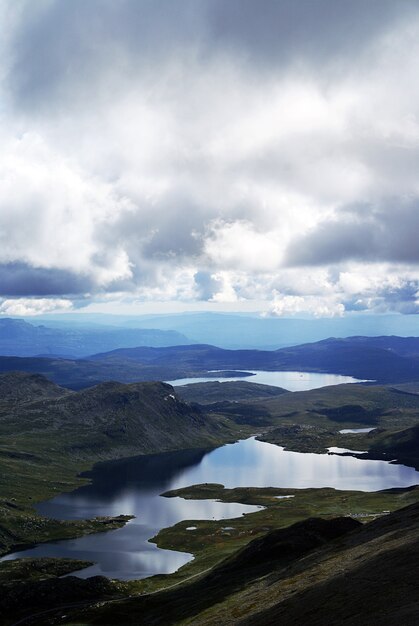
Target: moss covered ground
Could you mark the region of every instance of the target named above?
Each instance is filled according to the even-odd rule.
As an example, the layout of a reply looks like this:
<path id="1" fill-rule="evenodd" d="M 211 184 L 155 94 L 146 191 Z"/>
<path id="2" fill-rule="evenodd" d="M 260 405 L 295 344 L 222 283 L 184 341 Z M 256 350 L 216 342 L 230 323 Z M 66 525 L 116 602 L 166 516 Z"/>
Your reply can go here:
<path id="1" fill-rule="evenodd" d="M 216 499 L 225 502 L 233 502 L 262 506 L 262 510 L 229 520 L 184 520 L 169 528 L 164 529 L 152 540 L 161 548 L 188 552 L 194 555 L 194 560 L 187 564 L 176 573 L 170 576 L 172 580 L 181 580 L 213 566 L 257 537 L 265 534 L 271 530 L 285 527 L 310 517 L 318 517 L 331 518 L 339 516 L 350 516 L 362 522 L 371 521 L 400 508 L 419 501 L 419 487 L 403 489 L 393 489 L 377 492 L 343 491 L 328 488 L 316 489 L 246 488 L 226 489 L 220 484 L 202 484 L 164 493 L 165 497 L 181 497 L 189 499 Z M 149 590 L 159 585 L 159 581 L 151 579 L 147 582 Z M 191 527 L 197 530 L 186 530 Z"/>

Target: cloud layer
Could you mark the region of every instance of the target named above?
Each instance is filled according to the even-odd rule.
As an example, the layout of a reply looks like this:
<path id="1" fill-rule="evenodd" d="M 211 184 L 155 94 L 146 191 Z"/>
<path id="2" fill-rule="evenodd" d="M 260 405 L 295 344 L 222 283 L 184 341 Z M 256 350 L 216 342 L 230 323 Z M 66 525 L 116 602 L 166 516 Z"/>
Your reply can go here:
<path id="1" fill-rule="evenodd" d="M 419 56 L 419 8 L 415 0 L 339 0 L 265 0 L 262 7 L 252 0 L 76 0 L 0 1 L 0 17 L 7 35 L 0 47 L 0 173 L 0 293 L 3 309 L 37 311 L 68 308 L 65 303 L 123 299 L 220 303 L 238 309 L 244 301 L 267 302 L 271 314 L 341 315 L 346 310 L 418 312 L 419 248 L 415 236 L 419 229 L 419 86 L 416 79 Z"/>

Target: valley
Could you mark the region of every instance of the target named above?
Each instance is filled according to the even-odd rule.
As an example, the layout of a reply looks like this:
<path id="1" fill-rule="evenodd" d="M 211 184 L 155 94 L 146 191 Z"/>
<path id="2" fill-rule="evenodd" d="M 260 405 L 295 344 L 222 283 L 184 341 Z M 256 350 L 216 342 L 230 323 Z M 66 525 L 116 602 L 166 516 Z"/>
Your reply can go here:
<path id="1" fill-rule="evenodd" d="M 313 517 L 331 520 L 341 515 L 369 525 L 419 501 L 419 493 L 413 467 L 419 470 L 418 437 L 419 395 L 414 381 L 389 384 L 344 384 L 296 392 L 245 381 L 199 383 L 174 387 L 160 382 L 104 382 L 77 391 L 58 386 L 39 373 L 10 372 L 0 375 L 0 547 L 3 554 L 27 548 L 22 553 L 0 563 L 0 587 L 4 591 L 0 611 L 7 626 L 31 612 L 52 611 L 41 624 L 63 623 L 78 624 L 77 608 L 67 607 L 65 621 L 58 607 L 81 598 L 83 623 L 119 623 L 126 615 L 149 605 L 146 594 L 168 594 L 173 601 L 175 623 L 188 618 L 184 607 L 176 614 L 184 593 L 211 569 L 223 571 L 222 563 L 264 538 Z M 111 547 L 114 529 L 120 529 L 115 537 L 131 546 L 144 524 L 147 560 L 162 551 L 174 556 L 164 565 L 118 579 L 118 571 L 103 579 L 94 553 Z M 143 510 L 125 506 L 112 495 L 107 506 L 103 497 L 110 490 L 131 488 L 150 471 L 156 502 L 166 500 L 176 513 L 159 525 L 157 511 L 150 504 Z M 284 469 L 300 454 L 305 463 L 307 476 L 342 475 L 343 468 L 355 464 L 372 478 L 370 467 L 387 467 L 395 482 L 379 472 L 379 481 L 363 484 L 359 474 L 351 483 L 291 483 Z M 263 453 L 271 465 L 262 483 L 255 482 L 261 462 L 250 451 L 252 446 L 271 446 L 286 462 L 275 471 L 274 455 Z M 227 471 L 217 461 L 212 472 L 208 460 L 236 447 L 239 451 L 233 464 L 240 484 L 226 482 Z M 213 599 L 222 591 L 227 602 L 247 583 L 245 568 L 231 589 L 217 573 Z M 213 610 L 198 603 L 191 623 L 205 623 L 206 617 L 197 613 Z M 80 491 L 82 508 L 77 516 L 67 508 Z M 59 539 L 64 548 L 68 537 L 75 552 L 52 548 Z M 327 463 L 324 467 L 306 465 L 310 458 Z M 134 358 L 124 356 L 121 366 L 131 360 L 137 368 L 138 350 Z M 100 601 L 106 608 L 89 611 L 88 606 Z M 88 494 L 103 482 L 99 498 Z M 156 460 L 167 454 L 166 471 Z M 98 358 L 99 362 L 114 363 L 115 356 Z M 241 459 L 247 464 L 249 474 L 240 469 Z M 203 348 L 192 346 L 187 358 Z M 63 571 L 78 575 L 60 579 Z M 156 608 L 149 613 L 158 624 Z M 169 476 L 184 476 L 177 484 Z M 343 450 L 338 454 L 327 453 L 335 448 Z M 117 601 L 133 594 L 136 599 Z M 345 454 L 345 449 L 363 452 Z M 144 510 L 151 512 L 147 523 Z M 121 487 L 114 480 L 120 475 Z M 174 349 L 175 361 L 180 352 Z"/>
<path id="2" fill-rule="evenodd" d="M 0 626 L 419 626 L 419 208 L 418 162 L 419 150 L 419 0 L 0 0 L 0 140 Z"/>

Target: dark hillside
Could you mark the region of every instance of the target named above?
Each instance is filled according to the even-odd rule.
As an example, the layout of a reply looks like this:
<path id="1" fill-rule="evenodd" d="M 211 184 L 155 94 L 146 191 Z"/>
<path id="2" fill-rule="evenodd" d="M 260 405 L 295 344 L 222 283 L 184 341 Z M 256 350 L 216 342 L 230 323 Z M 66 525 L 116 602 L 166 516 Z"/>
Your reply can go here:
<path id="1" fill-rule="evenodd" d="M 393 347 L 402 339 L 402 353 L 415 352 L 418 338 L 391 338 L 388 347 L 380 337 L 381 347 L 377 347 L 372 339 L 355 337 L 346 339 L 334 339 L 273 351 L 251 350 L 227 350 L 206 345 L 183 345 L 157 348 L 149 347 L 123 348 L 77 360 L 61 358 L 21 358 L 13 356 L 0 356 L 0 372 L 22 371 L 42 374 L 60 385 L 74 389 L 79 389 L 95 385 L 102 381 L 113 380 L 124 382 L 170 380 L 187 377 L 220 376 L 215 370 L 244 371 L 259 369 L 273 371 L 295 370 L 341 374 L 374 381 L 381 384 L 415 382 L 419 381 L 419 357 L 398 354 Z"/>
<path id="2" fill-rule="evenodd" d="M 277 387 L 244 381 L 221 382 L 215 381 L 216 382 L 196 383 L 175 387 L 177 394 L 183 399 L 188 402 L 196 402 L 202 404 L 209 404 L 222 401 L 235 402 L 243 400 L 260 399 L 275 397 L 287 393 L 287 390 Z"/>
<path id="3" fill-rule="evenodd" d="M 419 467 L 419 424 L 410 428 L 390 433 L 383 432 L 372 445 L 368 454 L 372 458 L 382 459 L 384 453 L 389 460 L 395 459 L 403 464 Z"/>
<path id="4" fill-rule="evenodd" d="M 68 394 L 69 391 L 58 386 L 40 374 L 30 374 L 23 372 L 16 371 L 0 375 L 0 404 L 15 404 L 27 402 L 33 402 L 34 400 L 56 398 Z"/>
<path id="5" fill-rule="evenodd" d="M 120 367 L 123 362 L 135 362 L 142 366 L 155 367 L 157 372 L 159 367 L 173 367 L 193 375 L 214 370 L 240 370 L 263 369 L 272 371 L 291 370 L 326 372 L 352 376 L 384 383 L 414 381 L 419 379 L 419 371 L 418 338 L 400 338 L 396 337 L 384 338 L 353 337 L 345 339 L 332 338 L 315 343 L 286 348 L 275 351 L 251 350 L 226 350 L 207 345 L 177 346 L 166 348 L 145 348 L 123 349 L 91 356 L 90 360 Z"/>
<path id="6" fill-rule="evenodd" d="M 328 521 L 313 519 L 268 534 L 263 538 L 255 540 L 200 579 L 177 588 L 146 597 L 140 597 L 83 611 L 60 623 L 111 624 L 152 624 L 158 626 L 177 624 L 203 626 L 228 625 L 255 626 L 283 624 L 317 626 L 347 624 L 351 626 L 392 626 L 397 623 L 409 626 L 419 623 L 419 588 L 416 582 L 417 564 L 419 556 L 419 537 L 418 528 L 419 504 L 414 504 L 363 526 L 347 517 Z"/>
<path id="7" fill-rule="evenodd" d="M 113 457 L 118 456 L 117 450 L 125 451 L 127 457 L 131 451 L 147 453 L 179 448 L 190 448 L 216 444 L 223 428 L 214 418 L 206 417 L 198 410 L 180 400 L 170 385 L 158 382 L 123 384 L 115 382 L 107 382 L 79 392 L 68 393 L 56 398 L 44 398 L 20 405 L 13 410 L 5 410 L 2 420 L 2 428 L 22 437 L 25 432 L 27 437 L 56 434 L 56 445 L 60 445 L 67 453 L 79 455 L 112 453 Z"/>

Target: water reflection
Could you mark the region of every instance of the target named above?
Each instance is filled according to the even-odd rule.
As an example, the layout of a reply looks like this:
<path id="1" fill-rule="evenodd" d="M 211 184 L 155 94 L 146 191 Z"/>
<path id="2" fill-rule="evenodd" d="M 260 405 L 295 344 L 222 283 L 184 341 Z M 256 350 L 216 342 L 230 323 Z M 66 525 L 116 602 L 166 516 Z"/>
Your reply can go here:
<path id="1" fill-rule="evenodd" d="M 366 428 L 354 428 L 356 429 L 351 428 L 339 430 L 340 435 L 341 434 L 353 434 L 364 433 L 368 433 L 376 429 L 378 427 L 368 427 Z"/>
<path id="2" fill-rule="evenodd" d="M 196 450 L 141 457 L 98 465 L 90 474 L 93 483 L 68 494 L 63 494 L 38 506 L 38 511 L 47 516 L 63 519 L 92 517 L 102 515 L 130 514 L 137 516 L 122 529 L 65 541 L 40 545 L 33 549 L 11 555 L 5 558 L 17 558 L 21 556 L 60 556 L 90 560 L 97 564 L 77 574 L 83 577 L 99 574 L 122 579 L 141 578 L 155 574 L 173 572 L 192 558 L 187 554 L 159 549 L 148 541 L 162 528 L 170 526 L 182 520 L 229 519 L 255 510 L 259 507 L 211 501 L 198 501 L 160 497 L 161 492 L 198 483 L 209 482 L 221 483 L 230 488 L 241 486 L 265 486 L 299 488 L 326 487 L 372 491 L 393 487 L 403 487 L 419 483 L 419 473 L 411 468 L 382 461 L 362 460 L 348 456 L 307 454 L 285 451 L 281 448 L 252 438 L 209 451 Z"/>
<path id="3" fill-rule="evenodd" d="M 328 451 L 333 454 L 354 454 L 358 455 L 361 454 L 367 454 L 367 451 L 352 450 L 350 449 L 338 447 L 333 446 L 328 448 Z"/>
<path id="4" fill-rule="evenodd" d="M 276 371 L 276 372 L 260 370 L 244 370 L 250 374 L 247 376 L 242 376 L 219 378 L 215 377 L 185 378 L 175 380 L 165 381 L 174 386 L 206 382 L 213 382 L 244 381 L 280 387 L 284 388 L 290 391 L 303 391 L 333 385 L 349 383 L 368 382 L 364 380 L 354 378 L 350 376 L 343 376 L 335 374 L 329 374 L 294 371 Z"/>

